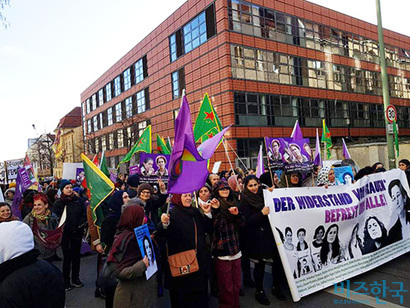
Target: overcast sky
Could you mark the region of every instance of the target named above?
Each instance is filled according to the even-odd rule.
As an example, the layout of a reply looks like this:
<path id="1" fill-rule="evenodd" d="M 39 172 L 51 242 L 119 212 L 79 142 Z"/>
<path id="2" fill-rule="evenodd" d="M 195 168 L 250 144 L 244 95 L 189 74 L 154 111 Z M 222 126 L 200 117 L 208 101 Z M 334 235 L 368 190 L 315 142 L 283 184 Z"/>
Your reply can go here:
<path id="1" fill-rule="evenodd" d="M 181 5 L 184 0 L 157 0 L 153 1 L 127 0 L 11 0 L 11 6 L 6 9 L 5 14 L 11 26 L 8 30 L 0 29 L 0 102 L 1 112 L 0 129 L 3 143 L 0 149 L 0 161 L 24 157 L 27 147 L 27 138 L 35 138 L 41 133 L 53 131 L 61 118 L 75 107 L 80 105 L 80 94 L 110 67 Z M 408 14 L 410 10 L 410 0 L 382 0 L 383 20 L 384 27 L 410 36 L 410 24 Z M 310 1 L 376 24 L 375 0 L 317 0 Z M 35 123 L 36 131 L 32 128 Z"/>

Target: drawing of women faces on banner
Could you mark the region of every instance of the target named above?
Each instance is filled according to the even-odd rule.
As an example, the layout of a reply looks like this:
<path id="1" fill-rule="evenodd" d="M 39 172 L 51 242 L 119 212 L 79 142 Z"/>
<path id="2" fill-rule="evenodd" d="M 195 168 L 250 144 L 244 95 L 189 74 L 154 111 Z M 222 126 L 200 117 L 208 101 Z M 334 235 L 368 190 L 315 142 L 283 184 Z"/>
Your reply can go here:
<path id="1" fill-rule="evenodd" d="M 281 149 L 282 144 L 280 141 L 281 138 L 277 138 L 265 137 L 265 144 L 269 161 L 269 163 L 272 169 L 283 169 L 284 165 Z"/>
<path id="2" fill-rule="evenodd" d="M 313 166 L 313 160 L 312 153 L 311 149 L 309 145 L 309 139 L 307 138 L 302 139 L 298 140 L 294 140 L 291 138 L 278 138 L 281 144 L 280 151 L 281 151 L 285 169 L 287 171 L 300 171 L 304 173 L 308 173 L 312 172 Z"/>
<path id="3" fill-rule="evenodd" d="M 0 162 L 0 184 L 5 184 L 6 182 L 6 170 L 4 162 Z"/>
<path id="4" fill-rule="evenodd" d="M 157 179 L 160 178 L 166 183 L 168 180 L 168 164 L 170 159 L 170 155 L 158 154 L 140 153 L 140 164 L 139 169 L 140 179 L 142 182 L 153 183 L 157 183 Z"/>

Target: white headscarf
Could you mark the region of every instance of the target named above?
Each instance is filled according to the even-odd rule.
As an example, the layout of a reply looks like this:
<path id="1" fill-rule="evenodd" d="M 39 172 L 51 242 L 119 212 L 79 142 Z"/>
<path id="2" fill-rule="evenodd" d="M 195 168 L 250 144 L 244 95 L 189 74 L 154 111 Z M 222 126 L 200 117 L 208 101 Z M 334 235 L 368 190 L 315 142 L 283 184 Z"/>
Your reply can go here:
<path id="1" fill-rule="evenodd" d="M 0 264 L 15 258 L 24 254 L 33 249 L 34 249 L 34 240 L 32 231 L 30 227 L 26 224 L 22 222 L 18 221 L 12 221 L 8 222 L 4 222 L 0 223 Z"/>

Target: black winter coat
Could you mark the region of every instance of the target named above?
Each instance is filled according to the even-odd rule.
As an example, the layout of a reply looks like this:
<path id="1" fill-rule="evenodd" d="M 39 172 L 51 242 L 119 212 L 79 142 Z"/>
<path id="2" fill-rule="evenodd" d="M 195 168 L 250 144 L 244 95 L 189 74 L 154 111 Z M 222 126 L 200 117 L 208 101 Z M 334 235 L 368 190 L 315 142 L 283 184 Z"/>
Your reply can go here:
<path id="1" fill-rule="evenodd" d="M 276 245 L 270 223 L 267 215 L 263 215 L 261 211 L 262 209 L 253 204 L 249 203 L 247 199 L 243 197 L 241 201 L 240 210 L 245 219 L 245 232 L 243 232 L 244 236 L 244 248 L 248 257 L 256 259 L 269 259 L 274 257 L 277 253 Z M 263 194 L 262 189 L 257 194 Z"/>
<path id="2" fill-rule="evenodd" d="M 174 290 L 204 290 L 207 286 L 207 264 L 206 249 L 205 232 L 212 230 L 212 220 L 203 216 L 197 208 L 190 207 L 186 208 L 182 206 L 171 205 L 170 213 L 170 223 L 166 230 L 159 222 L 157 235 L 165 238 L 168 244 L 169 255 L 193 249 L 195 248 L 195 236 L 194 219 L 197 229 L 197 256 L 199 267 L 199 271 L 182 277 L 172 277 L 170 272 L 169 265 L 165 267 L 165 287 Z"/>
<path id="3" fill-rule="evenodd" d="M 82 200 L 78 197 L 74 196 L 71 200 L 57 199 L 53 205 L 55 214 L 60 218 L 66 206 L 67 215 L 64 227 L 64 231 L 63 236 L 65 237 L 81 239 L 84 233 L 87 221 L 86 212 L 86 206 Z"/>
<path id="4" fill-rule="evenodd" d="M 53 265 L 45 261 L 36 259 L 40 253 L 35 248 L 25 254 L 0 264 L 0 306 L 3 308 L 18 308 L 22 307 L 43 308 L 55 308 L 64 307 L 65 301 L 65 297 L 64 280 L 61 272 Z"/>

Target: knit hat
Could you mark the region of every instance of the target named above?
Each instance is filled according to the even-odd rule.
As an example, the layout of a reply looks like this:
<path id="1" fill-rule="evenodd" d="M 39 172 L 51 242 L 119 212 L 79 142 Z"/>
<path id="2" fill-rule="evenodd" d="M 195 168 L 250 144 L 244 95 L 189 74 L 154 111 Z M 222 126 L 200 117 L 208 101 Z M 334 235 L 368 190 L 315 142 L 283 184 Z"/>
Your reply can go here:
<path id="1" fill-rule="evenodd" d="M 218 191 L 224 188 L 230 188 L 226 180 L 222 179 L 223 180 L 220 180 L 214 185 L 212 189 L 212 193 L 213 195 L 217 195 Z"/>
<path id="2" fill-rule="evenodd" d="M 65 186 L 69 185 L 73 185 L 72 184 L 69 180 L 65 179 L 62 179 L 60 182 L 60 183 L 59 187 L 61 191 L 63 190 Z"/>
<path id="3" fill-rule="evenodd" d="M 79 187 L 74 187 L 73 190 L 74 191 L 79 194 L 80 194 L 81 188 Z"/>
<path id="4" fill-rule="evenodd" d="M 143 183 L 140 185 L 139 186 L 137 190 L 137 196 L 139 197 L 142 191 L 145 190 L 149 190 L 152 196 L 153 192 L 154 193 L 153 189 L 151 185 L 147 183 Z"/>
<path id="5" fill-rule="evenodd" d="M 137 174 L 133 174 L 128 177 L 127 184 L 132 187 L 138 187 L 140 184 L 140 176 Z"/>
<path id="6" fill-rule="evenodd" d="M 0 264 L 20 256 L 35 248 L 34 245 L 33 234 L 31 228 L 26 224 L 22 222 L 18 221 L 11 221 L 9 222 L 4 222 L 0 224 L 1 243 L 0 248 Z"/>

